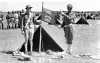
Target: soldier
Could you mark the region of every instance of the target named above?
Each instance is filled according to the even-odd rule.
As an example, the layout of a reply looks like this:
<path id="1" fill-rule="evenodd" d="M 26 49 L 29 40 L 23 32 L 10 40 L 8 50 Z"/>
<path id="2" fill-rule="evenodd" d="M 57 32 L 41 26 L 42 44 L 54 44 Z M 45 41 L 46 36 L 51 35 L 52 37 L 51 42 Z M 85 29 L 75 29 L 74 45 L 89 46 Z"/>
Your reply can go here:
<path id="1" fill-rule="evenodd" d="M 23 24 L 22 23 L 23 30 L 25 34 L 25 53 L 28 54 L 27 46 L 28 44 L 28 39 L 30 43 L 30 55 L 32 55 L 33 46 L 33 42 L 32 39 L 33 41 L 33 36 L 35 31 L 34 28 L 35 28 L 34 21 L 35 15 L 36 14 L 32 13 L 31 8 L 33 8 L 29 5 L 26 6 L 26 11 L 24 15 Z"/>
<path id="2" fill-rule="evenodd" d="M 14 11 L 12 11 L 10 19 L 12 27 L 13 30 L 15 27 L 15 20 L 14 15 Z"/>
<path id="3" fill-rule="evenodd" d="M 6 17 L 7 23 L 7 29 L 10 29 L 10 13 L 9 11 Z"/>
<path id="4" fill-rule="evenodd" d="M 73 12 L 72 13 L 72 8 L 73 8 L 71 4 L 68 4 L 67 7 L 68 12 L 66 13 L 62 13 L 64 12 L 60 13 L 64 16 L 63 18 L 63 22 L 61 26 L 62 27 L 63 27 L 65 35 L 66 41 L 68 45 L 66 53 L 67 52 L 69 54 L 71 54 L 71 48 L 73 37 L 73 30 L 72 23 L 74 23 L 74 20 L 75 16 Z"/>
<path id="5" fill-rule="evenodd" d="M 15 12 L 14 15 L 15 27 L 16 28 L 18 28 L 19 16 L 17 12 Z"/>
<path id="6" fill-rule="evenodd" d="M 25 12 L 22 8 L 22 12 L 21 10 L 19 18 L 20 23 L 19 21 L 19 25 L 21 29 L 22 31 L 23 29 L 23 21 Z"/>
<path id="7" fill-rule="evenodd" d="M 31 8 L 33 8 L 29 5 L 27 5 L 25 9 L 26 9 L 26 10 L 25 14 L 24 12 L 22 12 L 20 17 L 22 21 L 21 24 L 21 29 L 23 34 L 24 31 L 25 44 L 24 42 L 25 50 L 25 54 L 31 55 L 32 55 L 33 45 L 33 37 L 35 30 L 36 26 L 36 22 L 35 24 L 36 20 L 40 17 L 35 16 L 35 13 L 32 13 Z M 22 46 L 18 48 L 16 52 L 15 50 L 13 53 L 13 55 L 21 54 L 20 53 L 20 49 Z M 28 41 L 29 39 L 30 48 L 30 52 L 27 51 L 29 51 L 28 48 Z M 22 56 L 23 54 L 24 53 L 21 53 Z M 24 55 L 24 57 L 25 56 L 27 55 Z"/>
<path id="8" fill-rule="evenodd" d="M 58 18 L 56 18 L 58 23 L 61 24 L 62 24 L 63 20 L 63 14 L 62 16 L 61 11 L 58 15 Z"/>
<path id="9" fill-rule="evenodd" d="M 3 15 L 0 15 L 0 28 L 3 29 L 3 21 L 2 23 L 3 19 Z"/>

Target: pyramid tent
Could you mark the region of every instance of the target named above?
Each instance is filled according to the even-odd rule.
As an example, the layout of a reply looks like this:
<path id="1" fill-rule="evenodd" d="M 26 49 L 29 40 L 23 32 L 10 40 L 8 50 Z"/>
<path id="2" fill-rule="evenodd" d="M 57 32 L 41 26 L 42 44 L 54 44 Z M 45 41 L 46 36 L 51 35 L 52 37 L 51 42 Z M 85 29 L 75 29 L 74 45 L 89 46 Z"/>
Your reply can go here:
<path id="1" fill-rule="evenodd" d="M 56 28 L 52 28 L 50 29 L 50 25 L 41 26 L 41 36 L 43 37 L 41 39 L 42 44 L 41 44 L 41 51 L 53 50 L 52 51 L 62 51 L 66 49 L 66 45 L 65 42 L 63 44 L 62 41 L 64 39 L 57 41 L 59 38 L 58 39 L 56 34 L 56 38 L 53 37 L 55 35 L 52 35 L 52 32 L 49 32 L 49 31 L 52 31 L 51 29 L 56 29 Z M 36 31 L 34 35 L 34 38 L 33 38 L 33 51 L 39 51 L 39 40 L 40 40 L 40 27 Z M 25 47 L 24 44 L 22 46 L 20 49 L 21 52 L 25 52 Z M 28 51 L 30 51 L 30 45 L 28 41 Z M 53 31 L 54 33 L 57 33 L 55 31 Z M 53 26 L 54 27 L 53 25 L 51 27 Z M 61 33 L 59 32 L 59 33 Z M 59 31 L 59 30 L 58 30 Z M 63 38 L 63 37 L 62 37 Z M 62 43 L 62 44 L 61 43 Z M 65 46 L 65 47 L 64 46 Z"/>
<path id="2" fill-rule="evenodd" d="M 88 15 L 87 18 L 88 19 L 92 19 L 92 17 Z"/>
<path id="3" fill-rule="evenodd" d="M 76 24 L 87 24 L 88 25 L 89 24 L 86 19 L 85 20 L 82 16 L 77 22 Z"/>

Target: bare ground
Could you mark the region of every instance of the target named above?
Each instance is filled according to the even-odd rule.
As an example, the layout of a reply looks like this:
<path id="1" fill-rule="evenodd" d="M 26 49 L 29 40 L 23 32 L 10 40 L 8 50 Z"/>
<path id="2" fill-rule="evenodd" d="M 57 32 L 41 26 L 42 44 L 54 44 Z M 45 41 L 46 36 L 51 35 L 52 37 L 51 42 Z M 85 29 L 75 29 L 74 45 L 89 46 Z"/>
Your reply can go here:
<path id="1" fill-rule="evenodd" d="M 15 50 L 21 46 L 22 43 L 23 45 L 24 40 L 23 35 L 22 35 L 20 30 L 19 29 L 15 30 L 11 30 L 13 29 L 9 30 L 0 30 L 0 52 L 1 50 L 0 55 L 0 63 L 100 63 L 100 60 L 93 59 L 89 57 L 85 56 L 81 57 L 76 57 L 70 56 L 68 55 L 63 58 L 50 58 L 53 56 L 49 56 L 49 57 L 45 55 L 46 56 L 32 56 L 32 61 L 24 61 L 20 59 L 23 59 L 23 57 L 19 56 L 13 56 L 10 54 L 8 54 L 2 51 L 4 51 Z M 74 36 L 74 41 L 72 49 L 73 47 L 73 54 L 91 54 L 89 55 L 94 54 L 96 54 L 100 52 L 100 51 L 96 50 L 100 47 L 96 46 L 98 45 L 99 38 L 98 37 L 100 36 L 99 33 L 100 30 L 98 30 L 100 26 L 98 25 L 94 25 L 93 27 L 89 26 L 88 28 L 88 26 L 84 27 L 75 25 L 76 29 L 75 27 L 76 31 L 74 31 L 75 35 Z"/>

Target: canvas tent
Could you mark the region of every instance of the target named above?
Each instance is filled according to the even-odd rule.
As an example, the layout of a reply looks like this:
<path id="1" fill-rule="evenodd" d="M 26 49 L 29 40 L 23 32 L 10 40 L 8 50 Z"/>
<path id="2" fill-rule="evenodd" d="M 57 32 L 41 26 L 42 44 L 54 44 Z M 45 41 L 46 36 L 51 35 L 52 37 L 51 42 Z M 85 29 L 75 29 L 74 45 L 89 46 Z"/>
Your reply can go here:
<path id="1" fill-rule="evenodd" d="M 91 19 L 93 18 L 89 15 L 85 18 L 90 19 Z"/>
<path id="2" fill-rule="evenodd" d="M 57 38 L 57 34 L 54 34 L 58 31 L 60 30 L 59 29 L 53 25 L 51 25 L 45 24 L 47 25 L 42 25 L 41 28 L 41 37 L 42 35 L 41 42 L 42 42 L 41 45 L 41 51 L 45 51 L 49 50 L 56 51 L 62 51 L 66 49 L 66 45 L 64 41 L 64 35 L 63 38 L 60 33 L 60 35 L 61 37 Z M 39 44 L 40 40 L 39 42 L 40 38 L 40 26 L 36 31 L 34 36 L 33 43 L 33 51 L 39 51 Z M 23 44 L 20 50 L 21 52 L 25 52 L 25 49 L 24 44 Z M 28 42 L 28 49 L 30 52 L 30 46 Z M 64 33 L 62 31 L 61 29 L 60 32 L 57 33 L 59 33 L 61 32 Z M 62 42 L 63 40 L 63 44 Z M 52 32 L 52 30 L 53 30 L 53 31 Z M 55 32 L 55 30 L 56 30 L 56 31 Z M 62 39 L 62 40 L 61 41 L 61 39 Z M 62 35 L 63 35 L 63 34 L 62 34 Z"/>
<path id="3" fill-rule="evenodd" d="M 81 17 L 77 22 L 76 24 L 87 24 L 88 25 L 89 24 L 85 18 Z"/>

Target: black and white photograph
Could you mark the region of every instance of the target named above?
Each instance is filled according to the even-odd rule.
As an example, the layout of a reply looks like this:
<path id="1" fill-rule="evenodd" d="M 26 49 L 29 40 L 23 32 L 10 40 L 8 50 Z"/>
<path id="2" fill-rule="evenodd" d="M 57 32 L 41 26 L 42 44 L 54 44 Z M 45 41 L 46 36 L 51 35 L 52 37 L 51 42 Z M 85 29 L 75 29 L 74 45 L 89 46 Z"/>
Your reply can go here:
<path id="1" fill-rule="evenodd" d="M 98 0 L 0 0 L 0 63 L 100 63 L 100 1 Z"/>

